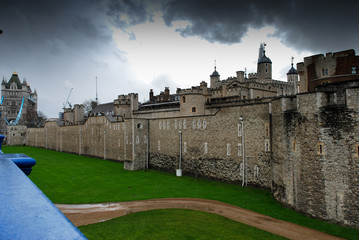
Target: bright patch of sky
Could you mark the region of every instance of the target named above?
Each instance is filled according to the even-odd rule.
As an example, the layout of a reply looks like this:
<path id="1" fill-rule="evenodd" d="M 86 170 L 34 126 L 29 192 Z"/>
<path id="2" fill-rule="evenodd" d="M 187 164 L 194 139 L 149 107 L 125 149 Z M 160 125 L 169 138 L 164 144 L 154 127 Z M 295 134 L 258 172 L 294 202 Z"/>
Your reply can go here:
<path id="1" fill-rule="evenodd" d="M 294 64 L 299 61 L 303 61 L 303 57 L 311 55 L 309 52 L 297 52 L 281 43 L 280 39 L 273 36 L 275 29 L 274 27 L 266 27 L 259 29 L 250 28 L 246 35 L 240 43 L 230 45 L 215 43 L 211 43 L 198 37 L 189 37 L 185 38 L 176 32 L 177 28 L 186 26 L 189 23 L 182 21 L 174 22 L 173 27 L 167 27 L 164 23 L 161 17 L 157 16 L 153 22 L 148 22 L 127 28 L 128 32 L 125 32 L 119 29 L 113 29 L 114 33 L 113 37 L 118 49 L 125 52 L 126 60 L 129 66 L 129 70 L 141 84 L 138 90 L 142 92 L 140 88 L 148 88 L 144 96 L 140 96 L 140 100 L 148 99 L 148 92 L 152 87 L 156 95 L 166 87 L 170 87 L 172 93 L 174 93 L 177 87 L 182 88 L 189 88 L 198 84 L 202 81 L 209 83 L 209 75 L 213 72 L 215 61 L 222 80 L 236 75 L 236 71 L 245 70 L 249 73 L 256 72 L 260 42 L 266 42 L 266 55 L 272 60 L 273 74 L 274 79 L 286 81 L 286 74 L 291 66 L 291 57 L 294 56 Z M 132 32 L 135 36 L 135 40 L 130 38 Z"/>

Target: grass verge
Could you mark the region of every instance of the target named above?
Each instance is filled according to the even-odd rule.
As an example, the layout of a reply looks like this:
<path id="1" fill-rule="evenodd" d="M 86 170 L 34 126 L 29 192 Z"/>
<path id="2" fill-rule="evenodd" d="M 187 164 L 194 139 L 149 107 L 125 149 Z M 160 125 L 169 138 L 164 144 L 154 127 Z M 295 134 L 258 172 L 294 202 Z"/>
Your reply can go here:
<path id="1" fill-rule="evenodd" d="M 88 203 L 115 202 L 163 198 L 187 197 L 192 198 L 199 198 L 216 200 L 241 207 L 276 218 L 305 226 L 334 235 L 350 239 L 359 239 L 359 230 L 343 227 L 307 217 L 292 210 L 283 207 L 272 198 L 269 191 L 248 187 L 244 188 L 238 185 L 218 182 L 183 176 L 178 178 L 174 174 L 158 171 L 128 171 L 123 169 L 123 164 L 94 158 L 30 147 L 15 147 L 5 146 L 2 150 L 6 153 L 24 153 L 34 158 L 37 162 L 30 176 L 31 180 L 55 203 Z"/>
<path id="2" fill-rule="evenodd" d="M 253 227 L 248 226 L 220 216 L 208 213 L 189 210 L 172 209 L 168 210 L 153 210 L 135 213 L 101 223 L 98 223 L 80 227 L 79 228 L 85 235 L 88 239 L 104 239 L 108 240 L 127 239 L 198 239 L 219 239 L 223 240 L 230 239 L 269 239 L 286 239 L 281 237 Z"/>

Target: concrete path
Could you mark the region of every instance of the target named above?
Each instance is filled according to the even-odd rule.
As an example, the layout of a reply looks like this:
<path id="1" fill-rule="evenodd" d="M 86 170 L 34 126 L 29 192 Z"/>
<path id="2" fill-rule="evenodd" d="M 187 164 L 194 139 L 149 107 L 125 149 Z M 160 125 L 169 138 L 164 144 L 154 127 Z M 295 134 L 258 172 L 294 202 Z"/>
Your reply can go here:
<path id="1" fill-rule="evenodd" d="M 75 226 L 80 226 L 104 221 L 136 212 L 158 209 L 189 209 L 212 213 L 223 216 L 230 219 L 273 233 L 291 239 L 305 240 L 314 239 L 321 239 L 325 240 L 338 239 L 342 239 L 337 237 L 305 227 L 295 224 L 280 220 L 245 209 L 235 206 L 212 200 L 183 198 L 169 198 L 165 199 L 157 199 L 137 201 L 113 203 L 91 204 L 55 204 L 68 218 Z"/>

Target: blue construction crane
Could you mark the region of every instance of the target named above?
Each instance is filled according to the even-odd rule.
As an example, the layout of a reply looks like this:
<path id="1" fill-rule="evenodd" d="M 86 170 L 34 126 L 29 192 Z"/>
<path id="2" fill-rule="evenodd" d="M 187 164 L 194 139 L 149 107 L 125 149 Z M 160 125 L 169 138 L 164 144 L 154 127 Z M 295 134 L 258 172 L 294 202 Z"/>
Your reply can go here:
<path id="1" fill-rule="evenodd" d="M 65 109 L 67 104 L 68 105 L 69 105 L 70 108 L 72 108 L 72 106 L 70 102 L 69 103 L 69 98 L 73 89 L 72 87 L 71 89 L 68 96 L 66 101 L 63 105 L 63 109 Z"/>

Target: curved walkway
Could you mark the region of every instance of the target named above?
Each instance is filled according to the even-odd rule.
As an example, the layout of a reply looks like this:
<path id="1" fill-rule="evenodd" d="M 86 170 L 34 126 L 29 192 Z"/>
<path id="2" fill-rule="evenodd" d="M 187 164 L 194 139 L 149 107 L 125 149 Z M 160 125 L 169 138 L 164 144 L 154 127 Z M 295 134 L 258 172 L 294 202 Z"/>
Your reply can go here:
<path id="1" fill-rule="evenodd" d="M 113 203 L 91 204 L 55 204 L 68 218 L 75 226 L 80 226 L 104 221 L 136 212 L 158 209 L 189 209 L 207 212 L 223 216 L 230 219 L 291 239 L 321 239 L 325 240 L 336 239 L 342 239 L 337 237 L 315 230 L 295 224 L 277 219 L 261 214 L 235 206 L 212 200 L 184 198 L 167 198 L 165 199 L 155 199 L 139 201 Z"/>

